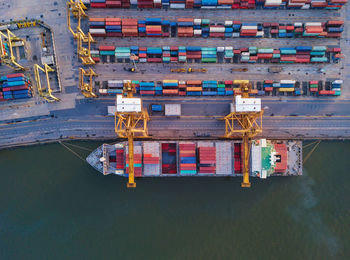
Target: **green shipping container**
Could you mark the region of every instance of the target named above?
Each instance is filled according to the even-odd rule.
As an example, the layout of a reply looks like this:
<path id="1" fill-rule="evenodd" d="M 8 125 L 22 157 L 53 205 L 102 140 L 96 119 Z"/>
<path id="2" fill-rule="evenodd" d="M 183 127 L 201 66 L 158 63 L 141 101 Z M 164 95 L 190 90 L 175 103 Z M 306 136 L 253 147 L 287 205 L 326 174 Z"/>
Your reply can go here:
<path id="1" fill-rule="evenodd" d="M 115 54 L 115 52 L 113 51 L 100 51 L 100 55 L 110 55 L 114 56 Z"/>
<path id="2" fill-rule="evenodd" d="M 312 57 L 311 60 L 311 62 L 328 62 L 328 61 L 327 57 Z"/>
<path id="3" fill-rule="evenodd" d="M 325 55 L 325 51 L 311 51 L 310 54 L 312 56 L 324 56 Z"/>
<path id="4" fill-rule="evenodd" d="M 313 46 L 312 51 L 326 51 L 327 49 L 327 47 L 325 46 Z"/>
<path id="5" fill-rule="evenodd" d="M 284 49 L 280 50 L 280 53 L 283 54 L 292 55 L 296 54 L 296 50 L 282 50 Z"/>
<path id="6" fill-rule="evenodd" d="M 215 58 L 202 58 L 201 62 L 202 61 L 204 63 L 216 63 L 217 61 L 217 59 Z"/>
<path id="7" fill-rule="evenodd" d="M 260 53 L 273 53 L 273 49 L 271 48 L 259 48 L 257 52 Z"/>

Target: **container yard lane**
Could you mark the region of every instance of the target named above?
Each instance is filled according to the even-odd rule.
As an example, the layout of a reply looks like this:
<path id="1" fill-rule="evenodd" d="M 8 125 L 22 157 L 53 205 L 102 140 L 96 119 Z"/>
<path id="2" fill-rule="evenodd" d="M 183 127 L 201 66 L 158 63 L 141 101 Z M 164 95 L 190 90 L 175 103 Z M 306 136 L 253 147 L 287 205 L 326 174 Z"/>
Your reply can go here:
<path id="1" fill-rule="evenodd" d="M 140 73 L 131 73 L 123 69 L 132 67 L 132 63 L 117 63 L 108 59 L 92 67 L 99 76 L 96 80 L 101 86 L 108 80 L 123 80 L 127 79 L 149 81 L 161 81 L 165 79 L 188 80 L 215 80 L 219 81 L 239 79 L 246 79 L 254 81 L 273 80 L 294 80 L 302 82 L 344 80 L 340 97 L 298 96 L 262 96 L 262 102 L 265 112 L 263 123 L 263 136 L 267 138 L 336 139 L 350 139 L 350 120 L 349 116 L 350 94 L 348 83 L 350 63 L 343 59 L 338 62 L 306 64 L 281 64 L 258 62 L 253 64 L 247 63 L 198 63 L 194 61 L 187 63 L 155 63 L 149 64 L 136 63 Z M 33 1 L 15 0 L 11 2 L 0 0 L 0 6 L 7 6 L 0 9 L 0 15 L 4 21 L 19 20 L 25 17 L 37 19 L 41 19 L 53 29 L 59 73 L 62 86 L 62 93 L 54 94 L 62 100 L 57 103 L 46 103 L 37 96 L 26 102 L 18 101 L 0 102 L 0 147 L 4 147 L 65 139 L 115 139 L 113 118 L 107 115 L 107 106 L 114 105 L 114 96 L 103 96 L 95 100 L 85 100 L 78 90 L 78 69 L 82 66 L 76 56 L 76 46 L 66 26 L 66 1 Z M 138 46 L 151 47 L 174 46 L 195 46 L 210 47 L 231 46 L 233 50 L 252 46 L 277 49 L 285 47 L 292 48 L 299 46 L 328 46 L 328 48 L 340 48 L 346 59 L 350 56 L 348 19 L 350 10 L 348 4 L 340 10 L 266 10 L 216 10 L 194 9 L 177 10 L 151 9 L 104 9 L 92 8 L 88 10 L 89 17 L 115 17 L 142 20 L 148 17 L 155 17 L 175 21 L 179 18 L 191 18 L 210 19 L 211 23 L 222 26 L 225 20 L 256 23 L 279 23 L 288 24 L 313 22 L 317 23 L 333 20 L 344 20 L 344 29 L 341 38 L 296 38 L 270 37 L 271 30 L 264 38 L 240 38 L 166 37 L 162 38 L 144 37 L 96 37 L 97 44 L 92 47 L 96 50 L 101 45 L 110 45 L 122 47 Z M 224 135 L 224 122 L 218 119 L 229 113 L 232 98 L 226 96 L 196 97 L 173 97 L 143 97 L 144 106 L 148 108 L 150 104 L 182 104 L 182 114 L 181 118 L 170 118 L 159 115 L 152 115 L 148 130 L 153 137 L 170 138 L 177 136 L 181 138 L 216 138 Z M 208 73 L 171 73 L 171 68 L 206 68 Z M 282 67 L 282 72 L 273 74 L 268 72 L 269 68 L 276 65 Z M 82 19 L 82 28 L 86 33 L 89 29 L 88 19 Z M 0 65 L 0 77 L 9 72 Z M 246 72 L 236 71 L 243 67 L 248 68 Z M 320 55 L 324 51 L 318 50 L 315 55 Z M 282 28 L 278 33 L 284 33 Z"/>

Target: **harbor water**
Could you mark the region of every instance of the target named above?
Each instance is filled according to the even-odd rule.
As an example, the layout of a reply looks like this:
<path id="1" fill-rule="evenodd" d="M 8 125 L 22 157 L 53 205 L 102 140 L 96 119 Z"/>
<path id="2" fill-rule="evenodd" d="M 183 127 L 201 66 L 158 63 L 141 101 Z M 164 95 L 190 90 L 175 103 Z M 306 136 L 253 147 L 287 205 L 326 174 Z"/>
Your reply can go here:
<path id="1" fill-rule="evenodd" d="M 349 160 L 350 142 L 322 142 L 304 165 L 304 175 L 300 177 L 278 177 L 265 180 L 252 179 L 252 189 L 240 189 L 241 178 L 158 178 L 137 180 L 137 189 L 126 189 L 126 179 L 116 176 L 103 176 L 60 144 L 53 144 L 4 150 L 0 150 L 0 259 L 269 259 L 350 259 L 350 165 Z M 99 146 L 102 142 L 74 142 L 67 146 L 85 158 L 90 152 L 71 145 L 78 145 L 91 150 Z M 304 151 L 304 156 L 312 149 L 310 145 Z"/>

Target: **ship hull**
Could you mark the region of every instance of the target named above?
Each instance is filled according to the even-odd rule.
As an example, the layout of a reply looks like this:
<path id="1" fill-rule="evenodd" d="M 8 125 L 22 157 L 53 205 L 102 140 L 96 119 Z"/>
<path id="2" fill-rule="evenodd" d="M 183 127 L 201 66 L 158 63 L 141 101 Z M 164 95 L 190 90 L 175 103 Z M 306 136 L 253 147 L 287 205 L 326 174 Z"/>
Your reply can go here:
<path id="1" fill-rule="evenodd" d="M 209 177 L 242 176 L 242 146 L 241 142 L 235 141 L 195 141 L 191 142 L 175 141 L 134 141 L 134 174 L 136 178 L 147 177 Z M 302 175 L 302 141 L 274 141 L 261 139 L 252 142 L 251 146 L 250 161 L 250 176 L 255 177 L 259 177 L 264 179 L 271 176 L 291 176 Z M 91 153 L 86 159 L 89 164 L 104 175 L 113 174 L 126 177 L 128 176 L 128 146 L 127 142 L 121 142 L 113 145 L 103 144 Z"/>

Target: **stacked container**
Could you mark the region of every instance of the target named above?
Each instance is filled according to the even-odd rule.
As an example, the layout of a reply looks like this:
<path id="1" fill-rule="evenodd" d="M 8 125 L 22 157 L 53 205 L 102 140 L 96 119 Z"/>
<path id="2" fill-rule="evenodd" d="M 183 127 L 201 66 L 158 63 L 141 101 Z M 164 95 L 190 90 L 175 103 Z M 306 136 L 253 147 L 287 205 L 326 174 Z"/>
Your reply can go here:
<path id="1" fill-rule="evenodd" d="M 145 96 L 151 96 L 155 95 L 155 82 L 145 82 L 141 81 L 140 83 L 139 81 L 140 89 L 140 95 Z"/>
<path id="2" fill-rule="evenodd" d="M 178 90 L 179 92 L 178 85 L 178 80 L 163 80 L 163 95 L 178 95 Z"/>
<path id="3" fill-rule="evenodd" d="M 177 174 L 177 158 L 176 147 L 176 143 L 162 143 L 162 174 Z"/>
<path id="4" fill-rule="evenodd" d="M 90 0 L 90 8 L 131 8 L 129 7 L 137 8 L 164 8 L 183 9 L 188 8 L 217 9 L 254 9 L 258 7 L 266 9 L 280 9 L 284 8 L 291 9 L 340 9 L 348 0 L 201 0 L 141 0 Z"/>
<path id="5" fill-rule="evenodd" d="M 202 89 L 203 87 L 202 95 L 205 96 L 213 96 L 217 95 L 217 87 L 218 89 L 217 81 L 202 81 Z"/>
<path id="6" fill-rule="evenodd" d="M 21 73 L 17 73 L 15 74 L 9 74 L 6 76 L 0 77 L 0 101 L 12 99 L 21 99 L 33 97 L 32 96 L 30 85 L 30 81 Z"/>
<path id="7" fill-rule="evenodd" d="M 160 146 L 159 142 L 143 142 L 143 159 L 144 175 L 147 176 L 155 176 L 160 174 L 160 163 L 159 165 L 160 159 Z"/>
<path id="8" fill-rule="evenodd" d="M 161 37 L 162 35 L 162 22 L 161 18 L 146 18 L 146 36 L 151 37 Z"/>
<path id="9" fill-rule="evenodd" d="M 241 143 L 234 143 L 234 173 L 237 174 L 241 174 L 243 169 L 242 168 L 242 147 Z"/>
<path id="10" fill-rule="evenodd" d="M 116 169 L 119 170 L 124 170 L 125 166 L 124 168 L 124 149 L 122 148 L 117 148 L 116 151 Z"/>
<path id="11" fill-rule="evenodd" d="M 216 172 L 216 147 L 211 143 L 205 143 L 201 144 L 198 144 L 199 162 L 199 174 L 215 174 Z"/>
<path id="12" fill-rule="evenodd" d="M 177 23 L 177 33 L 178 37 L 193 37 L 194 35 L 194 27 L 193 18 L 178 18 Z"/>
<path id="13" fill-rule="evenodd" d="M 122 33 L 124 37 L 134 36 L 138 36 L 138 20 L 136 19 L 122 19 Z"/>
<path id="14" fill-rule="evenodd" d="M 198 96 L 202 95 L 202 81 L 200 80 L 188 80 L 186 83 L 187 86 L 186 91 L 186 95 L 189 96 Z"/>
<path id="15" fill-rule="evenodd" d="M 193 175 L 197 173 L 196 164 L 196 144 L 194 143 L 179 143 L 179 150 L 180 164 L 179 166 L 181 175 Z"/>
<path id="16" fill-rule="evenodd" d="M 105 22 L 106 36 L 111 37 L 121 37 L 122 35 L 122 29 L 121 18 L 105 18 Z M 91 18 L 90 19 L 91 21 Z"/>
<path id="17" fill-rule="evenodd" d="M 242 23 L 239 21 L 226 20 L 223 25 L 218 25 L 214 23 L 210 23 L 210 19 L 177 18 L 177 21 L 170 21 L 159 18 L 146 18 L 146 20 L 137 20 L 137 25 L 134 20 L 130 26 L 130 19 L 114 18 L 89 18 L 90 31 L 94 36 L 111 37 L 131 36 L 138 37 L 170 37 L 169 26 L 170 24 L 173 31 L 173 37 L 193 37 L 193 36 L 229 38 L 234 37 L 271 37 L 275 38 L 311 37 L 340 37 L 343 30 L 343 21 L 313 22 L 304 23 L 297 22 L 293 24 L 271 23 Z M 264 28 L 267 32 L 267 35 L 264 34 Z M 123 30 L 127 34 L 122 34 Z"/>

